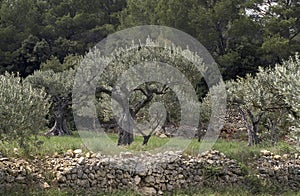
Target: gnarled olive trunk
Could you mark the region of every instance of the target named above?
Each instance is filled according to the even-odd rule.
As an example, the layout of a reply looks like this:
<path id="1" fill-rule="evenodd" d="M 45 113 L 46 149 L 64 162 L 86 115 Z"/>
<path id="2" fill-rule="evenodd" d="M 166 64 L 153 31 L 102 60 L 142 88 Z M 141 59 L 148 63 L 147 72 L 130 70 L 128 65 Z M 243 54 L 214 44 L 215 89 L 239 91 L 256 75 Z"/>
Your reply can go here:
<path id="1" fill-rule="evenodd" d="M 45 134 L 48 135 L 58 136 L 67 135 L 71 135 L 71 132 L 67 129 L 66 122 L 66 118 L 65 120 L 64 115 L 60 115 L 55 117 L 55 122 L 54 126 Z"/>
<path id="2" fill-rule="evenodd" d="M 239 108 L 239 111 L 245 124 L 247 129 L 248 139 L 248 146 L 252 146 L 257 144 L 259 143 L 258 132 L 258 125 L 260 121 L 260 120 L 264 113 L 263 112 L 258 115 L 256 119 L 251 111 L 247 110 L 247 115 L 248 113 L 250 120 L 250 124 L 248 121 L 246 114 L 243 110 L 244 109 Z"/>
<path id="3" fill-rule="evenodd" d="M 120 127 L 119 128 L 118 135 L 119 133 L 118 141 L 118 145 L 130 145 L 133 141 L 133 133 L 125 130 Z"/>
<path id="4" fill-rule="evenodd" d="M 46 133 L 46 135 L 59 136 L 66 135 L 70 135 L 72 134 L 71 131 L 69 131 L 66 125 L 65 110 L 67 103 L 62 103 L 64 104 L 59 104 L 57 108 L 59 109 L 55 112 L 54 113 L 54 118 L 55 122 L 53 127 Z"/>
<path id="5" fill-rule="evenodd" d="M 124 112 L 120 123 L 118 129 L 119 129 L 118 132 L 119 135 L 118 140 L 118 145 L 130 145 L 133 141 L 133 123 L 130 117 L 130 116 L 129 112 Z"/>

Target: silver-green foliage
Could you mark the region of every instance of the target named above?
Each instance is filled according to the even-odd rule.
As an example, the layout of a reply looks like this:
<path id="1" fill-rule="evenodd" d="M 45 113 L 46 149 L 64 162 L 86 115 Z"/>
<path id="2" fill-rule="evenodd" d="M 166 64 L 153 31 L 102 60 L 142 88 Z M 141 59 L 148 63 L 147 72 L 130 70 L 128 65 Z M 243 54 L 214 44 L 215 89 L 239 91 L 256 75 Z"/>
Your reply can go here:
<path id="1" fill-rule="evenodd" d="M 31 75 L 26 78 L 26 82 L 30 83 L 34 88 L 39 89 L 45 89 L 46 93 L 50 97 L 51 107 L 51 111 L 50 115 L 54 118 L 55 122 L 54 127 L 49 132 L 53 131 L 61 132 L 58 134 L 64 134 L 69 133 L 65 125 L 62 125 L 67 117 L 71 118 L 71 114 L 68 113 L 68 110 L 71 103 L 73 84 L 74 82 L 75 70 L 71 69 L 60 72 L 54 72 L 52 69 L 44 71 L 35 71 L 33 75 Z M 58 122 L 61 120 L 63 122 Z"/>
<path id="2" fill-rule="evenodd" d="M 43 89 L 34 89 L 30 84 L 25 82 L 23 84 L 20 77 L 6 73 L 0 76 L 0 132 L 2 141 L 12 141 L 17 140 L 21 148 L 22 147 L 26 147 L 29 143 L 31 136 L 37 133 L 40 129 L 44 128 L 46 122 L 45 117 L 47 115 L 49 107 L 48 100 L 46 94 Z"/>
<path id="3" fill-rule="evenodd" d="M 282 65 L 277 64 L 274 69 L 274 72 L 271 73 L 271 77 L 273 78 L 272 83 L 274 89 L 282 96 L 283 96 L 283 100 L 289 107 L 290 114 L 289 116 L 295 125 L 300 126 L 300 119 L 299 121 L 300 115 L 300 60 L 298 52 L 293 59 L 292 56 L 288 61 L 284 61 Z"/>
<path id="4" fill-rule="evenodd" d="M 272 82 L 272 86 L 283 98 L 284 103 L 288 106 L 289 115 L 288 120 L 290 121 L 294 128 L 290 130 L 290 136 L 299 138 L 300 132 L 300 60 L 298 52 L 293 59 L 292 56 L 288 61 L 284 61 L 282 65 L 276 65 L 273 72 L 270 74 L 273 79 Z"/>
<path id="5" fill-rule="evenodd" d="M 116 82 L 125 71 L 143 62 L 159 62 L 171 65 L 180 71 L 190 81 L 192 86 L 195 88 L 206 69 L 202 59 L 188 49 L 183 49 L 174 45 L 170 45 L 166 44 L 162 41 L 154 41 L 148 38 L 145 46 L 141 47 L 139 44 L 133 43 L 127 48 L 117 48 L 110 56 L 102 57 L 100 51 L 96 50 L 96 49 L 86 55 L 82 63 L 86 66 L 79 67 L 77 71 L 81 72 L 82 80 L 87 81 L 96 82 L 95 86 L 100 86 L 110 91 L 112 90 Z M 173 110 L 171 115 L 177 118 L 178 111 L 173 108 L 176 99 L 170 101 L 170 97 L 174 95 L 169 87 L 163 94 L 156 94 L 153 101 L 158 99 L 163 100 L 167 99 L 165 103 L 169 108 Z M 110 96 L 104 96 L 106 95 L 100 97 L 100 101 L 99 108 L 101 108 L 100 113 L 106 112 L 104 114 L 97 114 L 104 119 L 111 118 L 112 114 L 110 107 Z M 131 105 L 133 106 L 143 101 L 145 97 L 141 91 L 135 91 L 131 94 L 130 99 Z M 149 82 L 149 83 L 138 86 L 139 89 L 146 89 L 146 87 L 152 88 L 153 91 L 163 89 L 163 84 L 155 82 Z M 100 79 L 95 76 L 95 70 L 99 70 L 99 64 L 107 64 L 107 66 L 103 72 Z M 168 81 L 168 85 L 170 86 L 181 85 L 176 83 L 176 81 Z M 185 88 L 182 88 L 180 93 L 184 96 L 188 92 Z M 136 75 L 141 75 L 138 71 L 133 69 Z M 171 69 L 169 75 L 173 75 L 172 70 Z M 87 89 L 90 87 L 82 87 L 81 88 Z M 199 70 L 195 67 L 195 66 L 199 66 Z M 140 113 L 144 113 L 143 108 Z M 83 81 L 79 83 L 82 85 Z M 80 81 L 81 79 L 76 78 Z"/>
<path id="6" fill-rule="evenodd" d="M 75 70 L 71 69 L 60 72 L 56 72 L 50 69 L 51 70 L 41 71 L 37 71 L 32 75 L 28 76 L 26 79 L 33 87 L 41 89 L 44 88 L 49 95 L 54 98 L 68 99 L 72 92 L 73 85 L 75 73 Z"/>
<path id="7" fill-rule="evenodd" d="M 228 99 L 231 104 L 237 107 L 243 117 L 248 130 L 249 140 L 249 145 L 251 145 L 258 142 L 258 126 L 263 123 L 272 134 L 272 139 L 276 142 L 278 134 L 282 129 L 287 129 L 284 126 L 289 116 L 292 124 L 299 125 L 299 120 L 300 112 L 299 114 L 300 96 L 300 74 L 299 69 L 300 61 L 297 53 L 294 58 L 290 58 L 288 61 L 284 61 L 282 64 L 278 64 L 273 68 L 265 68 L 267 69 L 259 68 L 258 73 L 254 76 L 248 75 L 244 78 L 239 78 L 236 80 L 227 82 L 227 87 Z"/>

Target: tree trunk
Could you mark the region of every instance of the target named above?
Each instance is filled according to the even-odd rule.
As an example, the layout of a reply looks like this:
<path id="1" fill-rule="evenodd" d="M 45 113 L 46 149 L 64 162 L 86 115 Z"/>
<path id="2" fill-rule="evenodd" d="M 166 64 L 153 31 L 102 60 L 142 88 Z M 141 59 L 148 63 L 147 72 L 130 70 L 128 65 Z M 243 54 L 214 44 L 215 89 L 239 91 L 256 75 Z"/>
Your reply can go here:
<path id="1" fill-rule="evenodd" d="M 252 146 L 253 144 L 255 145 L 259 143 L 258 134 L 257 136 L 258 131 L 258 127 L 260 120 L 264 114 L 264 112 L 260 112 L 262 113 L 258 114 L 256 120 L 253 114 L 249 109 L 248 112 L 247 110 L 249 116 L 252 123 L 252 128 L 251 132 L 252 130 L 251 136 L 253 141 L 252 142 Z"/>
<path id="2" fill-rule="evenodd" d="M 259 143 L 258 137 L 257 132 L 258 134 L 258 121 L 254 121 L 256 122 L 253 122 L 253 127 L 252 134 L 253 144 L 255 145 Z"/>
<path id="3" fill-rule="evenodd" d="M 147 135 L 143 136 L 144 140 L 143 138 L 143 144 L 141 145 L 147 145 L 148 142 L 151 136 L 152 135 Z"/>
<path id="4" fill-rule="evenodd" d="M 119 127 L 119 132 L 118 130 L 119 134 L 118 141 L 118 145 L 130 145 L 133 141 L 133 133 L 129 131 L 124 130 L 123 128 Z"/>
<path id="5" fill-rule="evenodd" d="M 130 145 L 133 141 L 133 122 L 131 120 L 129 112 L 128 112 L 126 113 L 125 113 L 122 119 L 120 124 L 119 129 L 118 145 Z"/>
<path id="6" fill-rule="evenodd" d="M 239 107 L 239 111 L 245 124 L 247 129 L 248 141 L 248 146 L 252 146 L 254 144 L 252 132 L 252 129 L 248 122 L 247 117 L 244 111 L 240 108 Z"/>
<path id="7" fill-rule="evenodd" d="M 55 116 L 55 122 L 54 126 L 50 129 L 51 130 L 47 132 L 46 135 L 59 136 L 65 135 L 69 135 L 73 134 L 67 129 L 66 123 L 66 119 L 65 119 L 63 114 L 58 114 L 60 115 Z"/>

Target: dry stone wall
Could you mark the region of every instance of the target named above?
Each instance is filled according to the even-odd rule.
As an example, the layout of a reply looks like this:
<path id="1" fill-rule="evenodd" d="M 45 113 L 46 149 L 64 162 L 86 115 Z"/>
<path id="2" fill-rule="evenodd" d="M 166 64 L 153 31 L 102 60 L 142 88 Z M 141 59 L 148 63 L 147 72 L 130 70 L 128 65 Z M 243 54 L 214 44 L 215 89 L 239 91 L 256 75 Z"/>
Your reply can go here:
<path id="1" fill-rule="evenodd" d="M 212 187 L 243 186 L 247 177 L 247 173 L 243 167 L 236 161 L 228 158 L 223 154 L 217 151 L 210 151 L 197 156 L 186 156 L 179 152 L 170 152 L 155 154 L 144 153 L 140 155 L 134 155 L 130 153 L 123 153 L 118 156 L 110 157 L 102 155 L 90 153 L 83 154 L 81 150 L 79 149 L 74 151 L 70 150 L 62 156 L 47 157 L 42 161 L 32 159 L 30 163 L 24 160 L 10 159 L 4 157 L 0 158 L 0 188 L 3 189 L 17 186 L 37 186 L 42 189 L 53 187 L 64 188 L 76 190 L 97 191 L 112 191 L 118 189 L 133 189 L 145 195 L 160 195 L 180 188 L 201 187 L 203 186 Z M 288 155 L 284 156 L 274 155 L 268 151 L 264 151 L 260 157 L 252 164 L 258 178 L 271 180 L 275 182 L 291 188 L 294 190 L 300 190 L 300 157 Z"/>
<path id="2" fill-rule="evenodd" d="M 295 191 L 300 191 L 300 158 L 299 154 L 285 154 L 281 156 L 280 155 L 276 155 L 269 151 L 263 150 L 260 157 L 254 162 L 254 166 L 257 176 L 261 179 L 269 181 L 275 185 L 288 188 Z"/>

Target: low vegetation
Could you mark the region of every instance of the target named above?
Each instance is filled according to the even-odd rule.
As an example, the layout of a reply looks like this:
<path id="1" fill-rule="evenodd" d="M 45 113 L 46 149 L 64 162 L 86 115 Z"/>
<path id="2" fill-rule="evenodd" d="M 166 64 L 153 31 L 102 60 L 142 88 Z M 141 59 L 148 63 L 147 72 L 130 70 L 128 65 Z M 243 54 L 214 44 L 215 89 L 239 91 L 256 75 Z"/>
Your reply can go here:
<path id="1" fill-rule="evenodd" d="M 26 158 L 51 156 L 65 153 L 69 149 L 75 150 L 76 149 L 82 149 L 86 152 L 90 151 L 83 142 L 79 134 L 75 132 L 75 134 L 71 136 L 53 137 L 37 136 L 38 140 L 41 144 L 41 146 L 37 147 L 33 145 L 30 146 L 30 153 L 25 153 L 28 152 L 20 148 L 17 142 L 12 143 L 0 142 L 0 150 L 3 154 L 3 156 L 14 157 L 21 157 L 27 159 Z M 230 158 L 238 161 L 241 163 L 246 164 L 252 161 L 256 157 L 258 156 L 261 150 L 268 150 L 278 155 L 298 153 L 296 146 L 291 145 L 284 141 L 280 142 L 275 147 L 274 145 L 262 144 L 254 146 L 249 147 L 246 141 L 228 141 L 224 139 L 218 139 L 214 145 L 212 149 L 219 151 L 223 153 Z M 141 136 L 136 136 L 136 139 L 132 145 L 124 147 L 124 151 L 127 150 L 139 152 L 150 151 L 160 147 L 167 143 L 171 138 L 161 138 L 157 136 L 153 136 L 150 141 L 148 145 L 142 145 L 143 137 Z M 200 143 L 196 139 L 188 141 L 190 143 L 184 152 L 187 155 L 196 155 L 199 153 Z M 107 134 L 113 143 L 118 139 L 118 134 Z M 91 141 L 95 141 L 94 137 L 90 137 Z"/>

